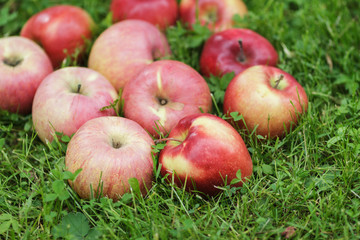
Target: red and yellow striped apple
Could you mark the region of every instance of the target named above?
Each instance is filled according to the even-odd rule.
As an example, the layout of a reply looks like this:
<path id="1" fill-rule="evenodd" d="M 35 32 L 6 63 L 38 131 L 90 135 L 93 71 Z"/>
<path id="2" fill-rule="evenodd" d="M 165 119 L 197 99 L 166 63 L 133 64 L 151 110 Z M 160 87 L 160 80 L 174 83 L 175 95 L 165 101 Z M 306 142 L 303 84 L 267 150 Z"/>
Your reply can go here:
<path id="1" fill-rule="evenodd" d="M 224 186 L 225 181 L 228 185 L 234 179 L 238 177 L 236 174 L 240 169 L 242 181 L 237 182 L 234 186 L 242 186 L 243 182 L 252 175 L 253 164 L 249 153 L 239 133 L 228 123 L 224 120 L 216 116 L 209 114 L 194 114 L 181 119 L 178 124 L 174 127 L 169 136 L 168 141 L 164 149 L 160 151 L 159 162 L 161 165 L 161 174 L 166 177 L 170 182 L 174 181 L 179 187 L 184 187 L 189 191 L 196 190 L 211 195 L 215 195 L 221 191 L 218 187 Z"/>
<path id="2" fill-rule="evenodd" d="M 282 70 L 274 67 L 260 65 L 251 67 L 239 74 L 231 81 L 226 90 L 224 100 L 224 113 L 228 115 L 232 112 L 237 112 L 243 115 L 246 125 L 246 127 L 241 119 L 238 123 L 241 128 L 247 128 L 252 132 L 255 128 L 257 134 L 266 137 L 281 137 L 293 127 L 297 124 L 299 117 L 307 110 L 308 100 L 306 93 L 302 86 L 298 83 L 294 77 Z"/>
<path id="3" fill-rule="evenodd" d="M 197 15 L 199 21 L 201 25 L 207 26 L 210 30 L 216 32 L 231 28 L 234 24 L 233 19 L 234 15 L 239 14 L 242 18 L 247 14 L 247 10 L 246 6 L 242 0 L 182 0 L 179 7 L 180 13 L 180 19 L 185 23 L 189 24 L 190 28 L 197 20 Z"/>

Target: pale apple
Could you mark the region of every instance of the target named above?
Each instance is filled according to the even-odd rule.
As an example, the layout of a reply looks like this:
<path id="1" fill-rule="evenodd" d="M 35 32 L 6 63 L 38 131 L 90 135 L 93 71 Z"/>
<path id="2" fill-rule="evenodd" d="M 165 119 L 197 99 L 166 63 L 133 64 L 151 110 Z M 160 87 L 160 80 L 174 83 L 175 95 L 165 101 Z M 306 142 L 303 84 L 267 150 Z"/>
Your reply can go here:
<path id="1" fill-rule="evenodd" d="M 210 111 L 212 103 L 209 87 L 203 77 L 191 67 L 179 61 L 167 60 L 162 60 L 153 63 L 144 68 L 137 76 L 126 85 L 123 92 L 124 106 L 124 113 L 125 117 L 136 121 L 152 135 L 157 137 L 159 133 L 166 135 L 178 122 L 182 118 L 191 114 Z"/>
<path id="2" fill-rule="evenodd" d="M 189 191 L 197 190 L 209 195 L 215 195 L 221 191 L 220 188 L 227 184 L 229 185 L 235 178 L 239 180 L 233 186 L 240 187 L 252 174 L 253 164 L 249 153 L 242 138 L 236 130 L 228 123 L 224 120 L 216 116 L 209 114 L 194 114 L 186 117 L 180 120 L 170 133 L 166 146 L 160 153 L 159 160 L 159 164 L 161 164 L 161 174 L 166 177 L 170 183 L 172 181 L 180 187 L 184 187 Z M 236 174 L 240 171 L 242 179 L 238 179 L 239 174 Z"/>
<path id="3" fill-rule="evenodd" d="M 39 137 L 44 143 L 48 142 L 52 142 L 57 131 L 69 137 L 76 132 L 84 123 L 93 118 L 104 116 L 110 116 L 116 114 L 114 109 L 108 109 L 101 111 L 103 107 L 111 105 L 118 97 L 117 92 L 104 76 L 93 70 L 81 67 L 68 67 L 56 71 L 46 77 L 40 85 L 35 95 L 33 103 L 32 112 L 33 124 Z"/>
<path id="4" fill-rule="evenodd" d="M 104 31 L 95 42 L 91 50 L 88 63 L 89 68 L 93 69 L 103 74 L 112 84 L 116 89 L 118 91 L 124 87 L 127 82 L 133 78 L 145 67 L 150 64 L 156 59 L 170 55 L 170 49 L 167 41 L 165 35 L 158 30 L 153 24 L 140 20 L 125 20 L 111 26 L 111 27 Z"/>
<path id="5" fill-rule="evenodd" d="M 6 110 L 14 113 L 25 114 L 31 113 L 31 109 L 33 100 L 36 90 L 44 78 L 53 71 L 52 65 L 50 60 L 44 51 L 35 43 L 25 38 L 13 36 L 14 37 L 8 37 L 0 38 L 0 109 Z"/>
<path id="6" fill-rule="evenodd" d="M 266 137 L 280 137 L 295 127 L 300 116 L 306 112 L 308 104 L 308 99 L 305 91 L 302 86 L 298 83 L 294 77 L 282 70 L 274 67 L 260 65 L 251 67 L 236 76 L 229 84 L 225 93 L 224 102 L 224 113 L 228 115 L 232 112 L 237 112 L 243 116 L 246 124 L 241 120 L 237 122 L 240 127 L 246 128 L 251 132 L 256 128 L 256 134 Z"/>
<path id="7" fill-rule="evenodd" d="M 119 117 L 99 117 L 88 121 L 78 130 L 68 144 L 65 160 L 65 164 L 68 171 L 75 173 L 77 170 L 81 169 L 80 173 L 74 181 L 69 181 L 70 185 L 81 198 L 90 199 L 92 195 L 96 197 L 100 195 L 110 198 L 116 201 L 124 194 L 131 191 L 130 188 L 129 180 L 135 178 L 139 184 L 140 190 L 144 195 L 151 188 L 153 175 L 152 145 L 154 145 L 152 138 L 134 121 Z"/>

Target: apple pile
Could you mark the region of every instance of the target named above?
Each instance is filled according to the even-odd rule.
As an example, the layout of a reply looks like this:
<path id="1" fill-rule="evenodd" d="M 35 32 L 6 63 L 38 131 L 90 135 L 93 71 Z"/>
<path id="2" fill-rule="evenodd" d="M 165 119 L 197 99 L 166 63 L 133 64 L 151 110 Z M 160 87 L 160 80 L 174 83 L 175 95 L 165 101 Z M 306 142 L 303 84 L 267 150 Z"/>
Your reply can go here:
<path id="1" fill-rule="evenodd" d="M 199 191 L 208 195 L 216 195 L 224 185 L 240 187 L 252 176 L 253 163 L 237 126 L 268 138 L 282 137 L 296 125 L 300 116 L 306 112 L 308 100 L 304 89 L 291 75 L 276 67 L 279 60 L 276 50 L 268 40 L 252 30 L 234 27 L 233 17 L 236 13 L 242 17 L 248 12 L 242 0 L 182 0 L 178 6 L 177 0 L 113 0 L 109 6 L 114 22 L 94 40 L 92 32 L 95 23 L 86 11 L 78 7 L 67 5 L 52 6 L 32 16 L 23 27 L 19 36 L 0 38 L 0 109 L 21 114 L 32 113 L 33 125 L 41 141 L 48 143 L 58 139 L 58 133 L 71 137 L 66 153 L 65 162 L 67 169 L 72 172 L 81 171 L 75 180 L 68 182 L 80 197 L 88 199 L 101 194 L 117 201 L 123 194 L 132 190 L 131 182 L 137 181 L 141 192 L 145 195 L 152 188 L 153 174 L 158 159 L 161 175 L 170 182 L 191 192 Z M 172 58 L 171 49 L 166 37 L 166 29 L 179 21 L 191 30 L 194 23 L 199 23 L 214 33 L 205 43 L 200 58 L 200 73 L 188 65 Z M 213 76 L 219 77 L 232 72 L 236 74 L 226 89 L 222 116 L 212 115 L 212 96 L 205 78 Z M 64 60 L 69 57 L 75 61 L 87 62 L 87 66 L 62 67 Z M 158 156 L 152 150 L 152 146 L 162 141 L 167 143 Z M 243 116 L 243 121 L 236 122 L 231 116 L 234 111 Z M 88 58 L 86 58 L 86 45 L 93 42 Z"/>

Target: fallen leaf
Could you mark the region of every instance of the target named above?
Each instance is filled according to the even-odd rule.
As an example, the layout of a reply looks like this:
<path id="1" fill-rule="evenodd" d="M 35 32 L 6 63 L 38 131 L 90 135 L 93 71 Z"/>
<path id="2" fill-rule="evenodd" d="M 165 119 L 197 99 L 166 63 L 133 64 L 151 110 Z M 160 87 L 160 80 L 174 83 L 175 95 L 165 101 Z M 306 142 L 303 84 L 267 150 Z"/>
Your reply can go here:
<path id="1" fill-rule="evenodd" d="M 290 226 L 286 228 L 284 232 L 281 233 L 282 236 L 285 236 L 286 239 L 288 239 L 292 237 L 296 234 L 295 229 L 296 231 L 295 227 Z"/>
<path id="2" fill-rule="evenodd" d="M 333 63 L 331 58 L 330 55 L 326 54 L 326 59 L 327 63 L 329 66 L 330 72 L 334 71 L 333 70 Z"/>

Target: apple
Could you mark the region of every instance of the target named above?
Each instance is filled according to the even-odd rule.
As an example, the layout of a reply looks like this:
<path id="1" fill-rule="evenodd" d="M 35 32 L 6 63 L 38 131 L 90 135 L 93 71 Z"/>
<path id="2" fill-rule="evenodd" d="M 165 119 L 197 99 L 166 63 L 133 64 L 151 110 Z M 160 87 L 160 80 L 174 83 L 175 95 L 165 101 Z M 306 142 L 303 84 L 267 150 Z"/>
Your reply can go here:
<path id="1" fill-rule="evenodd" d="M 103 74 L 112 84 L 118 91 L 124 87 L 126 83 L 137 75 L 143 68 L 151 63 L 156 59 L 170 55 L 170 49 L 167 41 L 165 35 L 158 30 L 154 25 L 142 20 L 125 20 L 111 26 L 101 34 L 95 42 L 91 50 L 88 63 L 89 68 L 93 69 Z"/>
<path id="2" fill-rule="evenodd" d="M 159 161 L 162 176 L 166 176 L 170 182 L 174 181 L 179 187 L 184 187 L 189 191 L 197 190 L 209 195 L 215 195 L 221 191 L 218 187 L 223 186 L 225 181 L 229 184 L 234 179 L 238 177 L 236 173 L 241 170 L 241 181 L 233 185 L 240 187 L 246 179 L 251 176 L 253 167 L 251 158 L 242 138 L 236 130 L 228 123 L 224 120 L 216 116 L 209 114 L 195 114 L 187 116 L 180 120 L 170 133 L 167 143 L 164 149 L 160 151 Z"/>
<path id="3" fill-rule="evenodd" d="M 121 21 L 127 19 L 137 19 L 146 21 L 153 24 L 163 31 L 170 25 L 174 25 L 177 19 L 178 11 L 178 6 L 176 0 L 112 0 L 110 9 L 113 15 L 113 22 Z"/>
<path id="4" fill-rule="evenodd" d="M 191 27 L 198 19 L 200 24 L 208 27 L 212 31 L 216 32 L 231 28 L 234 24 L 233 19 L 234 15 L 238 14 L 243 18 L 247 13 L 247 9 L 245 5 L 242 0 L 182 0 L 179 7 L 180 13 L 180 18 L 182 22 L 186 23 Z"/>
<path id="5" fill-rule="evenodd" d="M 62 61 L 69 55 L 73 55 L 77 51 L 79 51 L 79 57 L 85 52 L 85 43 L 86 39 L 90 39 L 92 34 L 91 30 L 94 24 L 92 19 L 86 11 L 78 7 L 67 5 L 59 5 L 57 6 L 50 7 L 36 14 L 29 19 L 23 27 L 21 31 L 21 36 L 31 39 L 40 44 L 49 56 L 55 69 L 61 65 Z"/>
<path id="6" fill-rule="evenodd" d="M 224 113 L 228 115 L 232 112 L 237 112 L 243 116 L 246 126 L 241 119 L 238 123 L 241 128 L 247 128 L 252 132 L 255 128 L 257 134 L 266 137 L 281 137 L 293 127 L 297 124 L 298 118 L 307 110 L 308 100 L 306 93 L 301 85 L 291 75 L 280 69 L 269 66 L 260 65 L 251 67 L 240 73 L 231 81 L 226 90 L 224 100 Z"/>
<path id="7" fill-rule="evenodd" d="M 151 151 L 154 143 L 151 137 L 135 122 L 131 120 L 119 117 L 99 117 L 88 121 L 78 130 L 68 144 L 65 160 L 65 164 L 68 171 L 75 173 L 79 169 L 83 169 L 74 181 L 69 181 L 70 185 L 81 198 L 91 199 L 91 189 L 93 189 L 93 195 L 96 196 L 100 194 L 97 190 L 99 189 L 103 196 L 110 198 L 116 201 L 125 193 L 130 192 L 130 185 L 128 180 L 135 177 L 139 183 L 140 190 L 144 195 L 151 188 L 153 175 L 153 163 Z"/>
<path id="8" fill-rule="evenodd" d="M 32 108 L 32 112 L 33 124 L 37 132 L 39 137 L 44 143 L 52 141 L 56 132 L 69 136 L 73 134 L 88 120 L 102 116 L 110 116 L 116 114 L 113 108 L 101 111 L 100 109 L 113 103 L 118 97 L 117 93 L 113 86 L 109 83 L 107 79 L 97 72 L 93 70 L 81 67 L 67 67 L 56 71 L 46 77 L 40 85 L 35 95 Z"/>
<path id="9" fill-rule="evenodd" d="M 6 110 L 14 113 L 25 114 L 31 113 L 31 109 L 33 100 L 36 90 L 44 78 L 53 71 L 52 65 L 50 60 L 44 51 L 35 43 L 25 38 L 14 36 L 12 37 L 8 37 L 0 38 L 0 109 Z"/>
<path id="10" fill-rule="evenodd" d="M 137 122 L 153 136 L 158 136 L 158 131 L 165 135 L 176 125 L 181 118 L 191 114 L 210 111 L 212 106 L 210 91 L 208 85 L 201 75 L 189 66 L 181 62 L 172 60 L 159 60 L 147 66 L 133 79 L 125 86 L 122 97 L 124 100 L 124 116 Z"/>
<path id="11" fill-rule="evenodd" d="M 256 65 L 263 65 L 276 66 L 278 59 L 278 55 L 276 51 L 269 41 L 254 31 L 247 29 L 241 29 L 233 28 L 213 34 L 205 43 L 200 59 L 200 66 L 202 75 L 210 77 L 210 75 L 221 76 L 230 72 L 237 74 L 249 67 Z"/>

